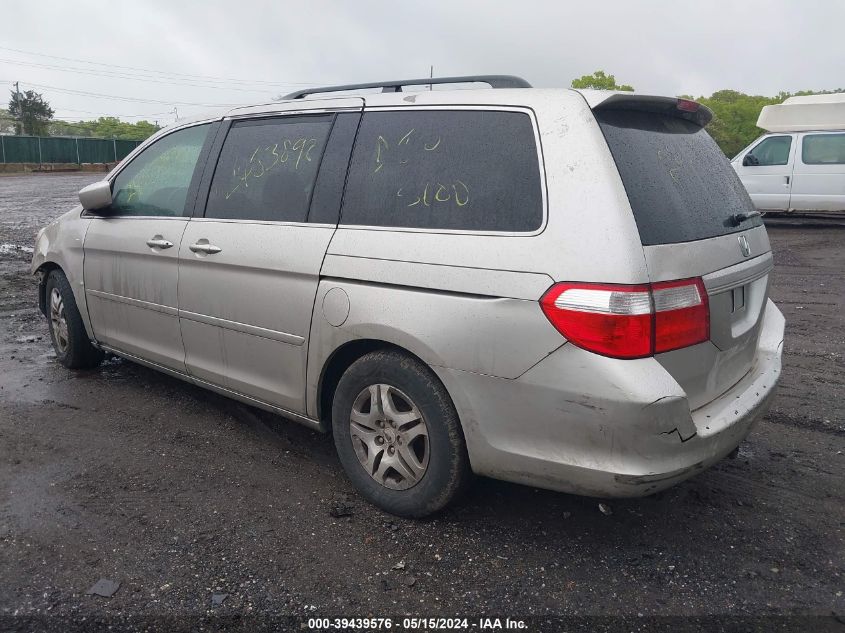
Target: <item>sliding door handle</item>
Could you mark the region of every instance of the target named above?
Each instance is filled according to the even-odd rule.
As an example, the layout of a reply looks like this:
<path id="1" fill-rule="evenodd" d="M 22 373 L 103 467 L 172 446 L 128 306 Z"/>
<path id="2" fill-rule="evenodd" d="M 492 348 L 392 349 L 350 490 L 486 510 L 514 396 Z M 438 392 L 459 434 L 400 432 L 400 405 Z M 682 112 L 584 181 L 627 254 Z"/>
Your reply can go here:
<path id="1" fill-rule="evenodd" d="M 189 246 L 190 250 L 195 253 L 215 254 L 223 251 L 220 247 L 207 243 L 196 243 Z"/>

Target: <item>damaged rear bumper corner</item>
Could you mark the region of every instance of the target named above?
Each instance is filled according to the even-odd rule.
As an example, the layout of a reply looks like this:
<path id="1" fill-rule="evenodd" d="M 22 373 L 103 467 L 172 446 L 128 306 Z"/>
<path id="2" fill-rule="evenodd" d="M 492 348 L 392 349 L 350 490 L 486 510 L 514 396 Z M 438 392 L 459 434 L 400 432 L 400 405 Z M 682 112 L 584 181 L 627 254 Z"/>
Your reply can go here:
<path id="1" fill-rule="evenodd" d="M 780 374 L 784 326 L 782 314 L 770 302 L 752 367 L 745 377 L 720 397 L 691 413 L 683 390 L 654 359 L 622 361 L 601 357 L 567 344 L 515 381 L 439 368 L 435 368 L 455 401 L 462 421 L 473 471 L 486 476 L 571 493 L 605 497 L 638 497 L 656 493 L 703 471 L 735 450 L 770 406 Z"/>

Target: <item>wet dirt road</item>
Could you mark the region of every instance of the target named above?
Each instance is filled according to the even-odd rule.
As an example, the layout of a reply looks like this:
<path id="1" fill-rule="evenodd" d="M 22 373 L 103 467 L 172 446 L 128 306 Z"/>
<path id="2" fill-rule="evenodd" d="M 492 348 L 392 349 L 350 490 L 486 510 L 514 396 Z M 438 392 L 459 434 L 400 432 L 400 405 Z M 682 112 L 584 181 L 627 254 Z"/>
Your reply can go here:
<path id="1" fill-rule="evenodd" d="M 392 518 L 358 499 L 339 468 L 330 438 L 122 360 L 111 360 L 95 371 L 71 373 L 55 362 L 27 268 L 36 229 L 74 204 L 75 192 L 97 175 L 0 177 L 0 615 L 35 615 L 42 624 L 82 618 L 185 616 L 193 619 L 207 614 L 372 615 L 693 614 L 828 614 L 845 612 L 843 544 L 845 478 L 845 228 L 774 227 L 769 231 L 776 253 L 772 296 L 787 316 L 787 335 L 782 386 L 771 412 L 741 447 L 740 456 L 650 499 L 610 501 L 610 517 L 598 511 L 598 501 L 479 479 L 465 502 L 433 520 L 418 522 Z M 101 577 L 122 583 L 111 599 L 84 594 Z M 212 594 L 228 594 L 221 605 L 212 605 Z"/>

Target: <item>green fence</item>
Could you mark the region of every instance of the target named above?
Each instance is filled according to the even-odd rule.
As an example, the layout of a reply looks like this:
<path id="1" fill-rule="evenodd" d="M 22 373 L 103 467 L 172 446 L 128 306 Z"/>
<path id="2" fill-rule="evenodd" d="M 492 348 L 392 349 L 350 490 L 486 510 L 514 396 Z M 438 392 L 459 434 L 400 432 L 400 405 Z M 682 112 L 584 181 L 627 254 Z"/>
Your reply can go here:
<path id="1" fill-rule="evenodd" d="M 90 138 L 11 136 L 0 136 L 0 163 L 105 163 L 116 162 L 124 158 L 143 141 Z"/>

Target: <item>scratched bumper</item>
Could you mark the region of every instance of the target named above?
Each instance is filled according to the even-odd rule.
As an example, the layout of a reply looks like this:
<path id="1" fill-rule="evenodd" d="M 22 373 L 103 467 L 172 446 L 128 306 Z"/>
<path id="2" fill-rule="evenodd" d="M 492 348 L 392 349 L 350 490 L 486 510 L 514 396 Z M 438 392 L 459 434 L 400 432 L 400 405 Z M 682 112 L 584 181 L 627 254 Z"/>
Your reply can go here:
<path id="1" fill-rule="evenodd" d="M 784 318 L 772 303 L 768 304 L 752 370 L 725 394 L 691 413 L 684 391 L 655 359 L 619 360 L 593 354 L 566 344 L 515 381 L 440 368 L 435 369 L 454 398 L 461 418 L 474 472 L 508 481 L 579 494 L 610 497 L 631 497 L 649 495 L 692 476 L 730 454 L 745 438 L 770 405 L 781 370 Z"/>

